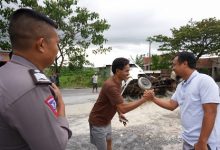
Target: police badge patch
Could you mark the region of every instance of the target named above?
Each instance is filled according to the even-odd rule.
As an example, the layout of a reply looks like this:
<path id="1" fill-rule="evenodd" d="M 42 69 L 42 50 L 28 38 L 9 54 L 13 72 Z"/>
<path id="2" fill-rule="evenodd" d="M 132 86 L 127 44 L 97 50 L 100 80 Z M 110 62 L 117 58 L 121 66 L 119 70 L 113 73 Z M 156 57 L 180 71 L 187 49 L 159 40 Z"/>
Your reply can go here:
<path id="1" fill-rule="evenodd" d="M 33 80 L 36 85 L 43 84 L 50 85 L 51 83 L 51 81 L 47 78 L 45 74 L 43 74 L 40 70 L 34 69 L 30 69 L 29 72 Z"/>
<path id="2" fill-rule="evenodd" d="M 57 115 L 56 105 L 57 105 L 55 100 L 53 96 L 49 96 L 45 101 L 45 102 L 52 111 L 53 112 L 56 117 Z"/>

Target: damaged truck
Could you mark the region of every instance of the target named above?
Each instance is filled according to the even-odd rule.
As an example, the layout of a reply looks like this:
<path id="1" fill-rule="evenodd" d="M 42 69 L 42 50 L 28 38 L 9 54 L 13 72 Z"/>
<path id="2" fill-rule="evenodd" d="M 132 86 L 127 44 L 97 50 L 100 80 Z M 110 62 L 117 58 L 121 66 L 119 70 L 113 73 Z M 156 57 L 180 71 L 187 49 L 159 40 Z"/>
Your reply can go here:
<path id="1" fill-rule="evenodd" d="M 130 76 L 127 81 L 123 81 L 122 86 L 122 91 L 121 95 L 128 101 L 132 101 L 140 98 L 143 94 L 145 89 L 154 89 L 156 95 L 166 96 L 170 96 L 175 89 L 176 88 L 177 80 L 174 72 L 172 72 L 169 70 L 161 70 L 160 74 L 156 76 L 153 71 L 152 71 L 151 75 L 150 73 L 146 74 L 137 64 L 132 63 L 131 65 L 130 63 Z"/>

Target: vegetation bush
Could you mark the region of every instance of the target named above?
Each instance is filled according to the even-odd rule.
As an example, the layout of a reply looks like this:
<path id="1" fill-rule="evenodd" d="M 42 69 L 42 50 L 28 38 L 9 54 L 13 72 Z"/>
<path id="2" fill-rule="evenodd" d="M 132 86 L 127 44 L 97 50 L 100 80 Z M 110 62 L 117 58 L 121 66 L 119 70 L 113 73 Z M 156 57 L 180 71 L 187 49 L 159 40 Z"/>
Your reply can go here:
<path id="1" fill-rule="evenodd" d="M 97 71 L 97 69 L 95 68 L 85 68 L 72 70 L 68 69 L 70 68 L 64 67 L 61 69 L 60 76 L 60 87 L 63 88 L 90 88 L 92 87 L 92 83 L 91 79 L 95 72 L 97 72 L 98 76 L 98 86 L 100 87 L 106 78 L 107 77 L 103 77 L 101 72 Z"/>

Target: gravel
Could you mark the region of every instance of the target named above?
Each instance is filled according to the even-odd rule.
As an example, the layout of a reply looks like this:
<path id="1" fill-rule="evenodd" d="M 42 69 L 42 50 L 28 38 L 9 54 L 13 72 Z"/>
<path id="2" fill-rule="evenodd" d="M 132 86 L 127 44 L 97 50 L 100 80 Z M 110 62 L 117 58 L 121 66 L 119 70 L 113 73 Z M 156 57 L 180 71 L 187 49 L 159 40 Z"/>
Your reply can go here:
<path id="1" fill-rule="evenodd" d="M 180 135 L 181 129 L 179 117 L 179 111 L 177 110 L 173 112 L 162 109 L 158 107 L 153 104 L 146 104 L 146 105 L 135 110 L 126 115 L 129 120 L 129 124 L 125 127 L 118 121 L 117 114 L 114 118 L 112 122 L 113 150 L 182 150 L 182 141 Z M 80 110 L 85 109 L 82 113 L 76 112 L 78 113 L 69 113 L 68 118 L 73 134 L 72 138 L 69 140 L 66 150 L 96 150 L 96 148 L 89 142 L 89 138 L 88 117 L 90 109 L 86 108 L 88 105 L 84 104 L 80 106 L 75 106 L 74 104 L 75 108 L 71 108 L 76 110 L 76 107 Z M 91 107 L 92 105 L 88 106 Z"/>

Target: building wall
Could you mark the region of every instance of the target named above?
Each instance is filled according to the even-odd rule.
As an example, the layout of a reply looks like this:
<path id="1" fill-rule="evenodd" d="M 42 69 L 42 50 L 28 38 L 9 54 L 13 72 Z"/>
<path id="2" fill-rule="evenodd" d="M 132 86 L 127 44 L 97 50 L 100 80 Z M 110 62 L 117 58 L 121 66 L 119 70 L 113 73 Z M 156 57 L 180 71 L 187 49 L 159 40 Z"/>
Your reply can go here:
<path id="1" fill-rule="evenodd" d="M 212 71 L 212 77 L 216 80 L 214 81 L 220 82 L 220 57 L 217 58 L 217 60 L 216 58 L 214 62 L 213 60 Z"/>
<path id="2" fill-rule="evenodd" d="M 0 53 L 0 61 L 9 61 L 9 53 L 1 52 Z"/>
<path id="3" fill-rule="evenodd" d="M 10 60 L 9 55 L 9 53 L 5 52 L 0 52 L 0 67 L 6 63 L 6 62 Z"/>
<path id="4" fill-rule="evenodd" d="M 203 73 L 207 74 L 213 77 L 216 81 L 220 81 L 220 57 L 213 57 L 209 58 L 200 58 L 197 62 L 197 66 L 196 66 L 199 71 Z M 143 60 L 144 62 L 144 66 L 145 66 L 144 70 L 148 70 L 150 67 L 149 68 L 150 63 L 150 59 L 149 57 L 145 57 Z"/>

